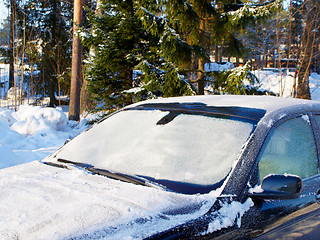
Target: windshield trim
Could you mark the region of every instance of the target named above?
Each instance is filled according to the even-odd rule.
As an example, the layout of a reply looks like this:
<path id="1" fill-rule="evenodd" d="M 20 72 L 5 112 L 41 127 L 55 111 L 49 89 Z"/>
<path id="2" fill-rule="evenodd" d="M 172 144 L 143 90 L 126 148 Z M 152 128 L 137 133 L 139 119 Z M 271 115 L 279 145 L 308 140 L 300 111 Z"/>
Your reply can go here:
<path id="1" fill-rule="evenodd" d="M 137 106 L 133 107 L 129 107 L 121 110 L 121 111 L 138 110 L 156 110 L 174 112 L 187 114 L 191 114 L 216 117 L 229 118 L 246 122 L 251 123 L 255 125 L 263 118 L 266 113 L 266 111 L 262 109 L 241 107 L 224 107 L 208 106 L 204 104 L 200 103 L 159 103 L 155 104 L 149 103 L 151 104 L 144 104 Z"/>

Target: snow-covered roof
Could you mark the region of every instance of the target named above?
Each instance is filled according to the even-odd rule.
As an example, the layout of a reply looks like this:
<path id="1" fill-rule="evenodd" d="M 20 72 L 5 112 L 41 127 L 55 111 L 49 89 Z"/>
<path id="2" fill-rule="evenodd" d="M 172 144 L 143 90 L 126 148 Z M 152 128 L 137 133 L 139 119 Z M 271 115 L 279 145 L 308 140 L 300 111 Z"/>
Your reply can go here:
<path id="1" fill-rule="evenodd" d="M 226 71 L 230 69 L 234 68 L 234 64 L 230 62 L 226 62 L 222 64 L 223 63 L 212 62 L 214 63 L 206 63 L 204 67 L 204 71 L 207 72 L 211 72 L 215 71 L 217 72 Z"/>
<path id="2" fill-rule="evenodd" d="M 236 95 L 206 95 L 202 96 L 191 96 L 181 97 L 165 98 L 143 101 L 130 106 L 138 106 L 142 104 L 151 103 L 202 103 L 208 106 L 227 107 L 240 107 L 255 108 L 264 110 L 268 112 L 274 111 L 281 108 L 299 105 L 317 106 L 320 107 L 320 102 L 307 100 L 288 98 L 283 98 L 271 96 L 258 96 Z"/>

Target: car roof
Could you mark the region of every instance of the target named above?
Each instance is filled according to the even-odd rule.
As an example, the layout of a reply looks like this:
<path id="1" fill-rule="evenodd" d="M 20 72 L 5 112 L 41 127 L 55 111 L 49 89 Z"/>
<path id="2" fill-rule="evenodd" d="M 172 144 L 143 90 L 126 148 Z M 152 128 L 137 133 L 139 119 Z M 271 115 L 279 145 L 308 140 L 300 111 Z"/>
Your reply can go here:
<path id="1" fill-rule="evenodd" d="M 193 103 L 198 103 L 204 104 L 209 107 L 239 107 L 260 109 L 266 111 L 266 113 L 273 112 L 281 109 L 288 108 L 300 108 L 320 110 L 320 102 L 315 101 L 298 99 L 290 98 L 285 98 L 270 96 L 265 96 L 231 95 L 203 95 L 201 96 L 196 96 L 176 97 L 155 99 L 143 101 L 129 106 L 132 107 L 136 107 L 141 105 L 150 104 L 186 103 L 190 104 Z"/>

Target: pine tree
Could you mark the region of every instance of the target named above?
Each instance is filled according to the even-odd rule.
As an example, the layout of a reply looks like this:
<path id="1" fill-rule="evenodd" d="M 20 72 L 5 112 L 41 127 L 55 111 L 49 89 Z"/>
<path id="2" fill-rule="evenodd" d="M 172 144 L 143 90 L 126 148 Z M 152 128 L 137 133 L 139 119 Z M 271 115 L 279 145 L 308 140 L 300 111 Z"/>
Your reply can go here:
<path id="1" fill-rule="evenodd" d="M 72 60 L 71 83 L 70 93 L 69 114 L 69 119 L 77 121 L 80 119 L 80 101 L 81 79 L 81 75 L 82 53 L 82 45 L 80 41 L 80 37 L 78 35 L 79 28 L 81 27 L 82 23 L 83 12 L 82 10 L 83 4 L 83 0 L 74 0 L 74 13 L 73 22 L 74 20 L 73 27 L 73 35 L 72 56 Z"/>

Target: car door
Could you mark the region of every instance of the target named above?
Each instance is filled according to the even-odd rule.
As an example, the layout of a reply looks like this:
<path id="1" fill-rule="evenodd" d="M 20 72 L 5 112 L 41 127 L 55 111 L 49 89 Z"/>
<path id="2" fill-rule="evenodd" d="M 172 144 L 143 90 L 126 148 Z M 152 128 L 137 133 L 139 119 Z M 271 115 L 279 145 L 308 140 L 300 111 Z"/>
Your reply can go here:
<path id="1" fill-rule="evenodd" d="M 302 191 L 300 197 L 296 199 L 255 199 L 253 196 L 254 206 L 243 218 L 244 225 L 250 226 L 250 237 L 256 237 L 259 239 L 269 239 L 284 238 L 293 239 L 304 236 L 319 236 L 320 230 L 320 203 L 319 205 L 320 183 L 319 166 L 317 146 L 317 138 L 313 126 L 315 126 L 315 120 L 311 121 L 312 115 L 297 115 L 299 116 L 289 117 L 274 126 L 266 140 L 258 158 L 258 164 L 255 172 L 257 180 L 261 183 L 265 177 L 271 174 L 282 175 L 291 175 L 298 176 L 302 179 L 303 183 Z"/>

